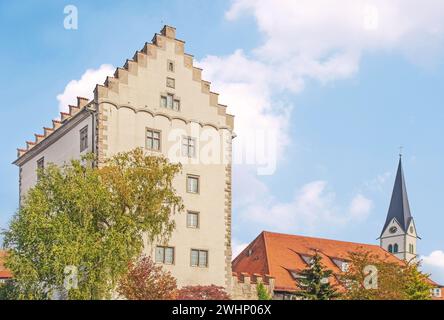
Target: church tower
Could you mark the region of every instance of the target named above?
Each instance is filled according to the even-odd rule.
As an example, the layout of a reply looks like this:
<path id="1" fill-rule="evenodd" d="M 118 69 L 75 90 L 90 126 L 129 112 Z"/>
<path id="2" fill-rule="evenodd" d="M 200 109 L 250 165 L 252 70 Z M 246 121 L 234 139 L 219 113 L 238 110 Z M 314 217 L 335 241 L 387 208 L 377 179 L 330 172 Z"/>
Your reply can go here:
<path id="1" fill-rule="evenodd" d="M 400 155 L 399 163 L 391 200 L 386 220 L 380 236 L 380 246 L 384 249 L 401 259 L 408 261 L 415 259 L 417 255 L 417 239 L 420 239 L 417 234 L 413 218 L 411 214 L 409 204 L 406 187 L 402 164 L 402 156 Z"/>

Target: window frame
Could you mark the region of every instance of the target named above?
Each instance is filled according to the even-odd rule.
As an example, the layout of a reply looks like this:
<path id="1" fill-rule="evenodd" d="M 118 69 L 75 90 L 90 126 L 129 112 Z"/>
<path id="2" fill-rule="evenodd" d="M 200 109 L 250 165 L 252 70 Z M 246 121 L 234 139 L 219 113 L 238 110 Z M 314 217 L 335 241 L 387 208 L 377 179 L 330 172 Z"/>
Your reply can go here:
<path id="1" fill-rule="evenodd" d="M 191 136 L 182 136 L 181 147 L 181 153 L 183 157 L 194 158 L 196 158 L 197 150 L 197 139 Z M 193 153 L 191 156 L 190 153 L 191 146 L 190 142 L 193 142 Z M 186 153 L 184 153 L 185 150 L 183 149 L 185 144 L 184 142 L 186 139 Z"/>
<path id="2" fill-rule="evenodd" d="M 186 192 L 192 194 L 200 194 L 200 176 L 198 175 L 191 174 L 187 174 L 186 177 Z M 192 192 L 188 187 L 189 187 L 188 181 L 191 177 L 191 179 L 196 179 L 197 181 L 197 190 L 196 192 Z"/>
<path id="3" fill-rule="evenodd" d="M 393 253 L 399 253 L 399 246 L 396 242 L 393 246 Z"/>
<path id="4" fill-rule="evenodd" d="M 83 152 L 89 148 L 89 134 L 88 129 L 89 131 L 88 125 L 86 125 L 79 131 L 80 139 L 80 152 Z"/>
<path id="5" fill-rule="evenodd" d="M 155 263 L 159 264 L 170 265 L 174 265 L 175 263 L 175 247 L 167 246 L 159 246 L 159 245 L 155 247 L 155 254 L 154 259 Z M 166 259 L 166 253 L 167 249 L 171 249 L 172 251 L 172 262 L 170 263 L 168 262 L 167 264 Z M 158 249 L 162 249 L 163 254 L 162 255 L 162 262 L 158 261 L 157 258 L 156 254 Z"/>
<path id="6" fill-rule="evenodd" d="M 204 268 L 208 268 L 209 266 L 209 250 L 203 249 L 196 249 L 192 248 L 190 251 L 190 266 L 193 267 Z M 200 262 L 201 258 L 200 254 L 201 252 L 205 252 L 206 254 L 206 263 L 205 265 L 201 265 Z M 197 256 L 197 264 L 195 265 L 193 265 L 192 260 L 193 251 L 197 251 L 198 255 Z"/>
<path id="7" fill-rule="evenodd" d="M 170 72 L 174 73 L 175 71 L 175 62 L 172 60 L 167 60 L 167 71 Z M 172 66 L 172 70 L 170 69 L 170 65 Z"/>
<path id="8" fill-rule="evenodd" d="M 175 94 L 171 93 L 162 93 L 160 96 L 160 108 L 168 109 L 169 110 L 179 112 L 181 111 L 181 102 L 180 100 Z M 171 106 L 169 106 L 169 101 L 171 102 Z M 166 104 L 164 105 L 163 106 L 163 101 Z M 177 110 L 176 107 L 176 103 L 177 105 Z"/>
<path id="9" fill-rule="evenodd" d="M 162 148 L 162 131 L 160 130 L 148 127 L 146 127 L 145 130 L 145 148 L 148 150 L 157 152 L 161 152 Z M 159 136 L 158 141 L 158 149 L 150 148 L 148 145 L 149 136 L 148 138 L 148 132 L 152 132 L 153 134 L 151 138 L 152 140 L 152 144 L 154 147 L 154 140 L 158 140 L 154 138 L 154 133 L 158 133 Z"/>
<path id="10" fill-rule="evenodd" d="M 200 227 L 200 212 L 196 211 L 194 211 L 188 210 L 187 213 L 186 220 L 186 224 L 187 228 L 194 229 L 199 229 Z M 189 224 L 189 218 L 188 220 L 189 215 L 193 215 L 197 216 L 196 221 L 197 221 L 195 226 Z"/>
<path id="11" fill-rule="evenodd" d="M 166 77 L 166 87 L 169 88 L 175 89 L 175 78 L 170 77 Z M 174 101 L 174 96 L 173 98 L 173 103 Z"/>
<path id="12" fill-rule="evenodd" d="M 38 159 L 36 163 L 37 167 L 37 170 L 43 170 L 45 167 L 45 157 L 42 157 Z"/>

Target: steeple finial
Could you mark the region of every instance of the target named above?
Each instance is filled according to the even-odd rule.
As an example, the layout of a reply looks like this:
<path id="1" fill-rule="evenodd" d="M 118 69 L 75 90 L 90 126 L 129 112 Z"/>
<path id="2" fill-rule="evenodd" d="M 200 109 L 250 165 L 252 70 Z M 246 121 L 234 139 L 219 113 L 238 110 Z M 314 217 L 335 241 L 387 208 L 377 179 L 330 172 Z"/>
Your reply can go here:
<path id="1" fill-rule="evenodd" d="M 400 160 L 402 158 L 403 152 L 402 154 L 403 150 L 403 146 L 400 146 L 399 149 L 400 150 L 399 154 Z"/>

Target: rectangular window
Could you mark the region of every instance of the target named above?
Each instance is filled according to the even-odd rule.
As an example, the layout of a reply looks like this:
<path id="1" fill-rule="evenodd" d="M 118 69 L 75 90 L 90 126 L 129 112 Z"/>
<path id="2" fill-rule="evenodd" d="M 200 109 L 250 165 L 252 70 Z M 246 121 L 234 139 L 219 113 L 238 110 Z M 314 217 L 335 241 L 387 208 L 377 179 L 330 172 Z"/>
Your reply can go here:
<path id="1" fill-rule="evenodd" d="M 178 100 L 174 100 L 173 105 L 173 110 L 176 111 L 180 111 L 180 101 Z"/>
<path id="2" fill-rule="evenodd" d="M 80 130 L 80 152 L 82 152 L 87 149 L 88 149 L 88 126 L 87 126 Z"/>
<path id="3" fill-rule="evenodd" d="M 162 108 L 166 108 L 167 106 L 167 97 L 165 96 L 161 96 L 161 106 Z"/>
<path id="4" fill-rule="evenodd" d="M 182 140 L 182 155 L 188 157 L 195 157 L 196 153 L 196 139 L 191 137 L 183 137 Z"/>
<path id="5" fill-rule="evenodd" d="M 170 247 L 157 246 L 156 248 L 155 255 L 155 261 L 158 263 L 169 264 L 173 264 L 174 262 L 174 248 Z"/>
<path id="6" fill-rule="evenodd" d="M 156 151 L 160 151 L 161 145 L 161 133 L 160 131 L 147 128 L 146 133 L 146 148 L 152 150 Z"/>
<path id="7" fill-rule="evenodd" d="M 173 96 L 172 94 L 168 94 L 167 97 L 167 108 L 169 109 L 173 109 Z"/>
<path id="8" fill-rule="evenodd" d="M 44 169 L 44 157 L 40 158 L 37 162 L 37 169 L 42 170 Z"/>
<path id="9" fill-rule="evenodd" d="M 198 212 L 194 212 L 188 211 L 187 214 L 187 227 L 190 228 L 198 228 L 199 226 L 199 214 Z"/>
<path id="10" fill-rule="evenodd" d="M 176 111 L 180 111 L 180 100 L 176 99 L 174 99 L 174 95 L 172 94 L 168 94 L 166 95 L 162 95 L 161 97 L 160 104 L 162 108 L 165 108 L 170 109 Z"/>
<path id="11" fill-rule="evenodd" d="M 187 178 L 187 192 L 190 193 L 194 193 L 196 194 L 200 192 L 199 179 L 199 177 L 197 176 L 188 175 Z"/>
<path id="12" fill-rule="evenodd" d="M 170 72 L 174 72 L 174 62 L 170 60 L 168 60 L 167 65 L 167 70 Z"/>
<path id="13" fill-rule="evenodd" d="M 191 266 L 198 267 L 207 267 L 208 265 L 208 252 L 207 250 L 203 250 L 191 249 Z"/>
<path id="14" fill-rule="evenodd" d="M 173 78 L 167 77 L 166 80 L 166 86 L 170 88 L 175 88 L 175 79 Z"/>

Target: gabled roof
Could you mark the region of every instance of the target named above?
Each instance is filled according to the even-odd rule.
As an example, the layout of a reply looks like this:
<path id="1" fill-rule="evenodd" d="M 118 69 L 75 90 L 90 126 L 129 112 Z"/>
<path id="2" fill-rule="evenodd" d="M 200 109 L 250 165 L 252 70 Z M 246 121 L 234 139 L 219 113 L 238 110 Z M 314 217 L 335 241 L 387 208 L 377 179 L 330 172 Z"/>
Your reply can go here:
<path id="1" fill-rule="evenodd" d="M 322 258 L 322 263 L 335 274 L 339 274 L 343 272 L 332 259 L 348 262 L 349 252 L 369 252 L 374 255 L 379 257 L 384 261 L 402 263 L 401 260 L 390 254 L 379 246 L 366 244 L 301 236 L 268 232 L 264 231 L 241 253 L 233 260 L 232 265 L 233 272 L 240 272 L 269 274 L 275 278 L 275 286 L 276 290 L 287 291 L 293 291 L 297 290 L 296 282 L 292 276 L 290 271 L 300 271 L 307 268 L 308 264 L 304 261 L 303 256 L 313 256 L 315 251 L 318 251 Z"/>
<path id="2" fill-rule="evenodd" d="M 389 224 L 394 218 L 399 224 L 405 233 L 407 231 L 408 227 L 413 218 L 411 214 L 410 209 L 407 192 L 403 170 L 402 165 L 402 160 L 400 156 L 398 168 L 393 190 L 390 204 L 385 224 L 381 232 L 381 237 L 384 232 Z"/>

